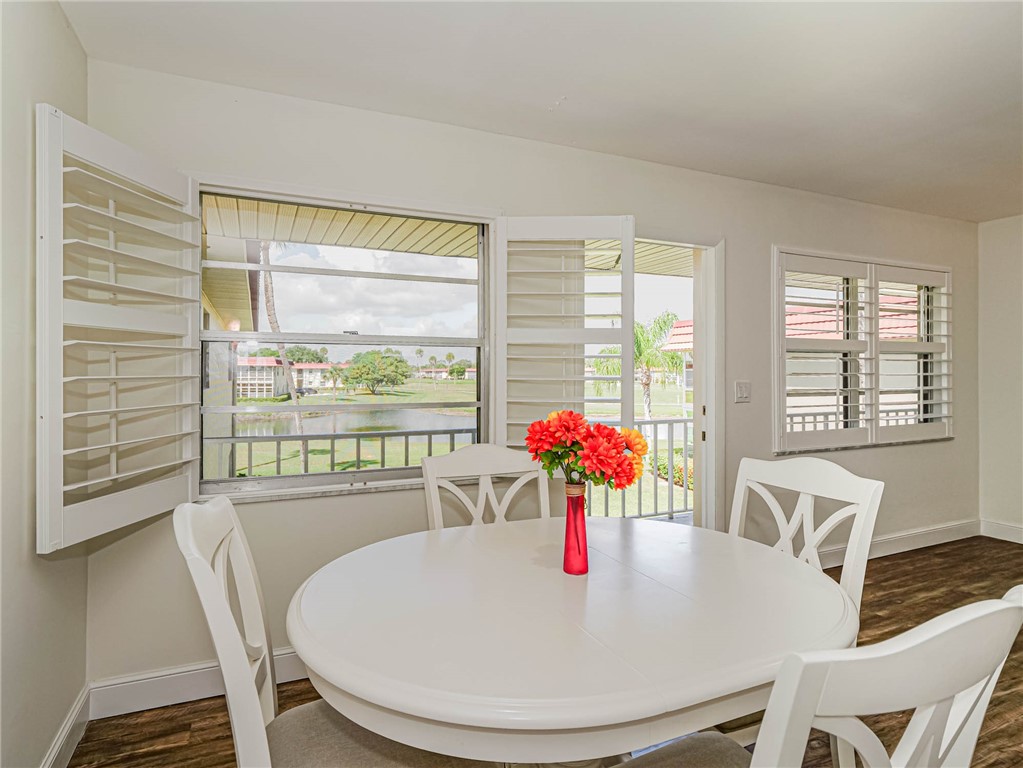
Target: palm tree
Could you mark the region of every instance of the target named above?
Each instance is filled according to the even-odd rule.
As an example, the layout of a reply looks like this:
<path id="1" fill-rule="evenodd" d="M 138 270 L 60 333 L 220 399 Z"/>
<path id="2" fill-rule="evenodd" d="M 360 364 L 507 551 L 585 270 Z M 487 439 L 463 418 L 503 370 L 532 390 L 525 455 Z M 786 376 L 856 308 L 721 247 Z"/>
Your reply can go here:
<path id="1" fill-rule="evenodd" d="M 452 363 L 453 363 L 456 358 L 455 354 L 453 352 L 449 352 L 444 356 L 449 368 Z"/>
<path id="2" fill-rule="evenodd" d="M 421 376 L 422 363 L 422 359 L 425 351 L 421 348 L 417 348 L 415 351 L 415 355 L 417 360 L 417 366 Z"/>
<path id="3" fill-rule="evenodd" d="M 645 419 L 652 419 L 651 386 L 655 370 L 684 375 L 685 367 L 685 354 L 661 350 L 670 333 L 672 327 L 678 318 L 673 312 L 664 311 L 648 324 L 634 323 L 634 368 L 642 389 Z M 596 374 L 602 376 L 621 376 L 621 358 L 598 358 L 593 361 Z M 609 347 L 601 350 L 601 354 L 617 354 L 620 350 L 616 347 Z M 598 381 L 596 389 L 601 389 Z"/>
<path id="4" fill-rule="evenodd" d="M 337 394 L 338 382 L 343 378 L 343 370 L 339 365 L 334 364 L 325 372 L 325 377 L 332 385 L 334 392 L 335 403 L 337 400 Z"/>
<path id="5" fill-rule="evenodd" d="M 274 296 L 273 273 L 267 269 L 260 273 L 262 279 L 264 299 L 268 322 L 273 333 L 280 334 L 280 327 L 277 315 Z M 278 343 L 277 347 L 282 363 L 285 380 L 292 403 L 298 403 L 298 394 L 290 362 L 287 356 L 284 343 Z M 270 241 L 262 240 L 260 244 L 260 265 L 270 266 Z M 302 468 L 307 465 L 306 457 L 307 447 L 305 441 L 300 441 L 300 456 Z M 295 411 L 296 429 L 300 436 L 303 432 L 303 426 L 302 417 L 300 411 Z M 279 243 L 278 247 L 282 249 L 283 245 Z"/>

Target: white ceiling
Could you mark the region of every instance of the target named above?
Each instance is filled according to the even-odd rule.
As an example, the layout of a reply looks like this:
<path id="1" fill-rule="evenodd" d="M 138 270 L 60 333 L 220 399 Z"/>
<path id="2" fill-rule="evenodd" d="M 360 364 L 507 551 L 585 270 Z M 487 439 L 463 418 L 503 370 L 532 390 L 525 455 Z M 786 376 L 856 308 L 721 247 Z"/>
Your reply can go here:
<path id="1" fill-rule="evenodd" d="M 1023 209 L 1023 12 L 1022 3 L 774 4 L 486 3 L 66 2 L 63 7 L 89 55 L 101 60 L 366 109 L 421 118 L 979 222 L 1016 214 Z"/>

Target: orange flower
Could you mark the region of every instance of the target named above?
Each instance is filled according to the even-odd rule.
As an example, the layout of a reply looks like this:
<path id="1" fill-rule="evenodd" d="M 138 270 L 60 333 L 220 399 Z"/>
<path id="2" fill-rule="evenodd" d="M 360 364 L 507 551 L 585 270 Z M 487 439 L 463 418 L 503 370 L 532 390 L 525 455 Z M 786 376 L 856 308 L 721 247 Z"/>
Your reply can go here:
<path id="1" fill-rule="evenodd" d="M 634 429 L 622 428 L 621 432 L 626 444 L 626 448 L 631 451 L 634 455 L 641 457 L 646 455 L 649 449 L 648 443 L 640 432 Z"/>
<path id="2" fill-rule="evenodd" d="M 582 442 L 587 434 L 588 425 L 584 416 L 571 410 L 564 410 L 551 413 L 548 417 L 547 422 L 551 436 L 558 443 L 563 443 L 567 447 L 577 442 Z"/>
<path id="3" fill-rule="evenodd" d="M 638 479 L 643 475 L 644 466 L 643 468 L 643 459 L 641 454 L 634 454 L 630 457 L 633 463 L 635 472 L 635 478 Z"/>

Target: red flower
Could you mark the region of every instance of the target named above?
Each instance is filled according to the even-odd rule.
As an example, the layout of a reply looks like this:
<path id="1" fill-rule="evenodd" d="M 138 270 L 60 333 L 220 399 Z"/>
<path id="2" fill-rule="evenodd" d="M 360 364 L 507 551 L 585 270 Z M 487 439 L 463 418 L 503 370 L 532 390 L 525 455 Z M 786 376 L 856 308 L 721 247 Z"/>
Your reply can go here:
<path id="1" fill-rule="evenodd" d="M 587 435 L 588 423 L 583 415 L 570 410 L 565 410 L 550 413 L 547 420 L 551 434 L 556 442 L 561 443 L 568 447 L 577 442 L 581 442 Z"/>
<path id="2" fill-rule="evenodd" d="M 535 460 L 539 460 L 539 454 L 549 451 L 552 449 L 556 441 L 550 429 L 547 421 L 540 420 L 532 423 L 528 428 L 525 440 L 528 450 L 533 456 Z"/>
<path id="3" fill-rule="evenodd" d="M 620 457 L 614 469 L 613 477 L 614 489 L 620 490 L 632 485 L 636 478 L 636 466 L 631 456 L 623 454 Z"/>
<path id="4" fill-rule="evenodd" d="M 597 475 L 606 481 L 612 478 L 619 461 L 623 454 L 614 443 L 607 441 L 596 435 L 592 435 L 583 442 L 583 449 L 579 452 L 578 457 L 580 462 L 587 473 Z"/>
<path id="5" fill-rule="evenodd" d="M 589 436 L 595 436 L 614 447 L 619 452 L 623 452 L 626 448 L 626 440 L 620 432 L 612 427 L 600 423 L 596 423 L 590 426 Z"/>

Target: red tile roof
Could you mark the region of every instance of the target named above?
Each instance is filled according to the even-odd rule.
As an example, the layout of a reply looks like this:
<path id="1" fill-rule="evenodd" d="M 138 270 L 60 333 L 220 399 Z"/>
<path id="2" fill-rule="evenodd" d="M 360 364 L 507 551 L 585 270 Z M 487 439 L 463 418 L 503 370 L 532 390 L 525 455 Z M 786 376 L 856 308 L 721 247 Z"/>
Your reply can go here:
<path id="1" fill-rule="evenodd" d="M 249 357 L 239 356 L 237 359 L 237 365 L 241 366 L 262 367 L 277 367 L 282 365 L 280 358 L 272 357 Z M 336 365 L 341 368 L 345 368 L 349 366 L 350 362 L 336 363 L 324 363 L 314 362 L 306 363 L 292 363 L 291 367 L 301 370 L 323 370 L 328 369 Z"/>
<path id="2" fill-rule="evenodd" d="M 837 309 L 828 307 L 809 311 L 790 311 L 786 313 L 786 335 L 790 338 L 841 339 L 845 336 L 840 327 L 840 314 Z M 916 299 L 909 297 L 885 297 L 883 304 L 885 308 L 879 322 L 882 340 L 918 339 L 918 319 Z M 665 351 L 693 352 L 693 320 L 675 321 L 666 343 L 660 348 Z M 903 312 L 890 311 L 891 304 L 912 303 L 912 307 Z"/>

